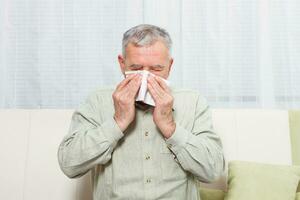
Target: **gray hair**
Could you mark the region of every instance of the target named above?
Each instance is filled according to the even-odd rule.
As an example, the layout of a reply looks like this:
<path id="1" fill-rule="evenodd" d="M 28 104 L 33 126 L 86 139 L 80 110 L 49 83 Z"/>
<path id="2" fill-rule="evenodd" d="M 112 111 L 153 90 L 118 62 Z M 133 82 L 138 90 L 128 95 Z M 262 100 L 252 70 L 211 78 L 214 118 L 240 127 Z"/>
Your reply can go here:
<path id="1" fill-rule="evenodd" d="M 157 26 L 152 25 L 148 24 L 140 24 L 127 30 L 123 35 L 122 46 L 122 51 L 124 58 L 126 55 L 126 48 L 129 43 L 131 43 L 136 46 L 146 46 L 151 45 L 157 41 L 161 41 L 165 44 L 169 51 L 169 55 L 171 55 L 172 41 L 168 32 L 164 29 Z"/>

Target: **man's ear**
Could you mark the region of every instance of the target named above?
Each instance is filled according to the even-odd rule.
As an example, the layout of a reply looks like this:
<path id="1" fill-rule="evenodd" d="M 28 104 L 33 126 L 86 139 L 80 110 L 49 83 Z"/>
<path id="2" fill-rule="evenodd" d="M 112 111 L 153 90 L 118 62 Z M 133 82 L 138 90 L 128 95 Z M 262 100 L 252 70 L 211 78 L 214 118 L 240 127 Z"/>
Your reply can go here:
<path id="1" fill-rule="evenodd" d="M 124 75 L 125 75 L 125 61 L 124 57 L 120 54 L 119 56 L 118 54 L 118 60 L 120 67 L 121 70 Z"/>
<path id="2" fill-rule="evenodd" d="M 168 78 L 173 64 L 173 60 L 174 61 L 172 57 L 169 62 L 168 76 Z"/>

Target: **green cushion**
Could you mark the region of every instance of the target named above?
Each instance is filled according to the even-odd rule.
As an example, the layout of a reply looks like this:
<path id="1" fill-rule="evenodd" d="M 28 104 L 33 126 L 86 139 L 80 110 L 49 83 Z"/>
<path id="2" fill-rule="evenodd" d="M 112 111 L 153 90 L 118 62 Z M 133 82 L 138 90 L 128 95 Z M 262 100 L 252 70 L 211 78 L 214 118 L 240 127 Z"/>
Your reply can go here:
<path id="1" fill-rule="evenodd" d="M 295 200 L 297 187 L 299 183 L 300 177 L 300 167 L 298 166 L 276 165 L 259 163 L 255 162 L 237 161 L 230 161 L 228 167 L 228 190 L 225 196 L 225 200 L 284 200 Z"/>
<path id="2" fill-rule="evenodd" d="M 224 200 L 225 192 L 221 190 L 212 189 L 204 188 L 200 187 L 200 194 L 201 200 Z"/>
<path id="3" fill-rule="evenodd" d="M 292 110 L 290 111 L 289 112 L 289 118 L 290 132 L 291 144 L 292 152 L 292 156 L 293 164 L 296 165 L 300 165 L 300 110 Z"/>
<path id="4" fill-rule="evenodd" d="M 300 200 L 300 193 L 299 191 L 296 195 L 296 200 Z"/>

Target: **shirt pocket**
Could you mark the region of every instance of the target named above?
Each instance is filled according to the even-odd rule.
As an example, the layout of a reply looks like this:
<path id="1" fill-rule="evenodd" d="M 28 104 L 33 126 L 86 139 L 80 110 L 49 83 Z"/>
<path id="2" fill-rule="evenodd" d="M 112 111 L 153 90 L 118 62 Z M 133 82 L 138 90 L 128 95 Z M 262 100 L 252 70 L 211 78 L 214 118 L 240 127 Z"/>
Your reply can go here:
<path id="1" fill-rule="evenodd" d="M 160 159 L 161 159 L 160 163 L 162 175 L 161 176 L 163 180 L 167 181 L 171 181 L 182 180 L 187 179 L 187 173 L 182 167 L 177 159 L 175 154 L 169 149 L 166 143 L 165 143 L 161 145 L 160 152 Z"/>

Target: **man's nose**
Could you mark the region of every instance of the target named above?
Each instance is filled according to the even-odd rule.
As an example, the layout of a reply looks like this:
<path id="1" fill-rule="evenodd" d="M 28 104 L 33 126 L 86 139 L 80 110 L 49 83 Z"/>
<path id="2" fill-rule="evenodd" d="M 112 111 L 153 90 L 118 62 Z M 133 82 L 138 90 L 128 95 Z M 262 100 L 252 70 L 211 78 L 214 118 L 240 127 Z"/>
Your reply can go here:
<path id="1" fill-rule="evenodd" d="M 143 70 L 145 70 L 150 71 L 150 67 L 148 66 L 143 66 Z"/>

